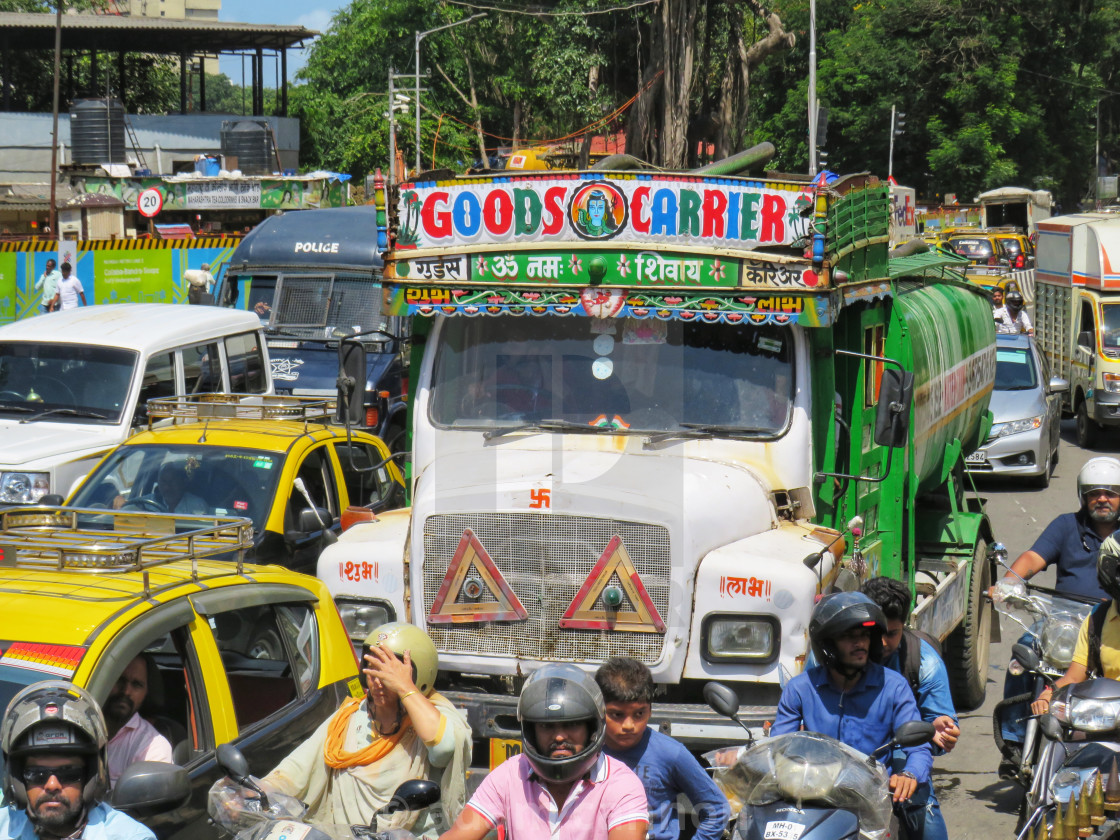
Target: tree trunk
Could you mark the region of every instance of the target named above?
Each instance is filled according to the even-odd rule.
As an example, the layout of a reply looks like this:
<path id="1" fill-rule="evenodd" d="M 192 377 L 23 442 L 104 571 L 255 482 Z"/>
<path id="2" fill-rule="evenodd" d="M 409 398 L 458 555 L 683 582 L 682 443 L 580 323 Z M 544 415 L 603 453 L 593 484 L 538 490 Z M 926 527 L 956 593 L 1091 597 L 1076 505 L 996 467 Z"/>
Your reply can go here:
<path id="1" fill-rule="evenodd" d="M 699 4 L 692 0 L 662 0 L 660 10 L 660 27 L 662 31 L 662 66 L 665 71 L 662 82 L 662 104 L 659 142 L 660 152 L 656 164 L 666 168 L 682 168 L 687 160 L 687 140 L 693 70 L 695 26 Z"/>

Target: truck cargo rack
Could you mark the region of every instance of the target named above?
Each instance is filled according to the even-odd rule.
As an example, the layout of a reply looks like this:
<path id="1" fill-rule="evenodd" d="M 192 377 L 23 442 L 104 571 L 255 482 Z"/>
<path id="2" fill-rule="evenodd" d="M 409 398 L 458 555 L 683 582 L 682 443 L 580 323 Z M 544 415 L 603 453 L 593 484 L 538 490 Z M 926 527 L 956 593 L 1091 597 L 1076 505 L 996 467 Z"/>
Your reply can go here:
<path id="1" fill-rule="evenodd" d="M 210 419 L 323 421 L 328 422 L 335 412 L 337 403 L 334 398 L 278 395 L 203 393 L 150 399 L 147 404 L 149 422 L 161 419 L 205 420 Z"/>
<path id="2" fill-rule="evenodd" d="M 46 571 L 67 571 L 99 574 L 142 573 L 145 597 L 150 597 L 149 570 L 174 563 L 190 561 L 192 581 L 199 582 L 198 560 L 233 555 L 238 576 L 243 574 L 244 551 L 253 547 L 253 525 L 248 518 L 160 514 L 118 510 L 38 506 L 11 508 L 0 511 L 0 567 Z"/>

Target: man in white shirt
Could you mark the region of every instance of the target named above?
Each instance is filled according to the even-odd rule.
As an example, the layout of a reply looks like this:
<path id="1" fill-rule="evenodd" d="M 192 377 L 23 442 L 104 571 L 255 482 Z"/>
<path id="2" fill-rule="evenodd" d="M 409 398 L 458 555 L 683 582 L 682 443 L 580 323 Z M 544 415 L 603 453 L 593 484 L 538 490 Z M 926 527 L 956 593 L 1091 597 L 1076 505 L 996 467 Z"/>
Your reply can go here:
<path id="1" fill-rule="evenodd" d="M 1033 335 L 1034 331 L 1029 316 L 1023 306 L 1024 300 L 1021 294 L 1015 290 L 1006 294 L 1006 302 L 1004 306 L 994 309 L 993 314 L 996 324 L 997 333 L 1019 334 L 1023 333 Z"/>
<path id="2" fill-rule="evenodd" d="M 88 305 L 81 282 L 76 275 L 71 275 L 72 265 L 68 262 L 64 262 L 61 267 L 62 275 L 58 285 L 58 291 L 56 295 L 56 308 L 63 310 L 77 308 L 79 297 L 83 306 Z"/>
<path id="3" fill-rule="evenodd" d="M 189 269 L 183 272 L 183 277 L 189 283 L 188 294 L 188 303 L 193 304 L 202 304 L 202 294 L 211 294 L 213 285 L 215 281 L 209 270 L 209 264 L 203 263 L 200 269 Z"/>
<path id="4" fill-rule="evenodd" d="M 35 292 L 42 291 L 40 307 L 40 313 L 45 314 L 53 310 L 58 289 L 58 285 L 61 279 L 61 275 L 57 269 L 55 260 L 47 259 L 45 269 L 36 282 L 34 288 Z"/>
<path id="5" fill-rule="evenodd" d="M 129 664 L 119 678 L 104 705 L 103 710 L 108 729 L 107 759 L 111 785 L 115 785 L 117 780 L 127 767 L 138 761 L 157 761 L 173 763 L 172 747 L 169 741 L 138 713 L 148 694 L 149 680 L 149 658 L 139 654 Z"/>

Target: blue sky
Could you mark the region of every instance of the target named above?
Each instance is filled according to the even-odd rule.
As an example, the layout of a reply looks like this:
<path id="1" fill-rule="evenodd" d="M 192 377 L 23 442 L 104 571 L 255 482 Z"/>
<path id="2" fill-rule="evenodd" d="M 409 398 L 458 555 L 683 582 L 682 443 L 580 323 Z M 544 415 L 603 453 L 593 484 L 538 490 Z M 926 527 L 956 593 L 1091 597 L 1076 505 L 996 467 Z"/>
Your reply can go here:
<path id="1" fill-rule="evenodd" d="M 229 21 L 286 25 L 300 25 L 322 33 L 328 28 L 332 17 L 337 10 L 347 7 L 349 3 L 342 0 L 221 0 L 220 20 Z M 241 58 L 234 56 L 223 56 L 220 62 L 220 69 L 236 84 L 241 84 Z M 306 60 L 305 51 L 291 50 L 288 54 L 288 75 L 291 79 Z M 276 75 L 275 64 L 266 53 L 264 73 L 267 87 L 273 87 Z M 248 59 L 245 63 L 246 83 L 251 79 Z"/>

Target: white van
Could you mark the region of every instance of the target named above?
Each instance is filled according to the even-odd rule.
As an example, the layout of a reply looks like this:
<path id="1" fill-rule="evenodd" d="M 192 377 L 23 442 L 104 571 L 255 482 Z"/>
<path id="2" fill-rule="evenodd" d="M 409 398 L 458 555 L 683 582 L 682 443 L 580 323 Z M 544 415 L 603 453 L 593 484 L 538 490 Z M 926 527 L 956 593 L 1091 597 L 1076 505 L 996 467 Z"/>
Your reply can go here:
<path id="1" fill-rule="evenodd" d="M 261 394 L 273 392 L 267 348 L 259 320 L 254 313 L 204 306 L 131 303 L 85 307 L 34 317 L 0 327 L 0 504 L 29 504 L 48 494 L 67 495 L 75 481 L 85 475 L 99 459 L 146 421 L 146 403 L 150 398 L 215 391 Z"/>

